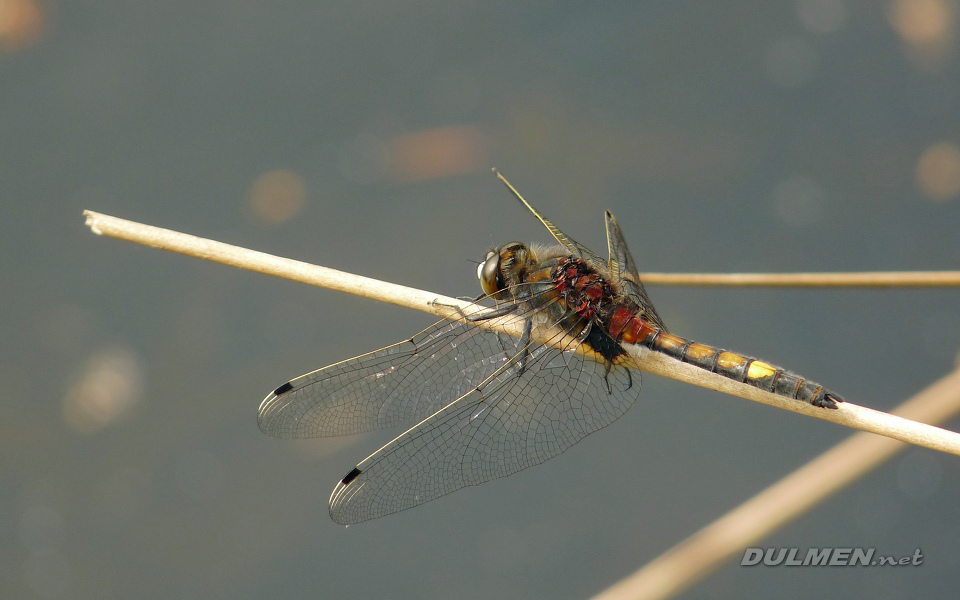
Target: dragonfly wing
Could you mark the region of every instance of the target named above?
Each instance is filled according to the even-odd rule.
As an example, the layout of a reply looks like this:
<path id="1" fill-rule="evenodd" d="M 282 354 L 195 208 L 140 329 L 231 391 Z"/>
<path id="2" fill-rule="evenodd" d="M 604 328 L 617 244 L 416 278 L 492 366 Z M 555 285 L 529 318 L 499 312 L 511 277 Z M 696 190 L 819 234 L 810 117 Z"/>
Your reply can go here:
<path id="1" fill-rule="evenodd" d="M 625 292 L 643 311 L 648 320 L 658 326 L 665 331 L 666 328 L 653 306 L 640 279 L 639 275 L 623 235 L 610 211 L 605 211 L 605 219 L 608 247 L 608 263 L 607 268 L 614 280 L 618 281 Z"/>
<path id="2" fill-rule="evenodd" d="M 550 346 L 530 345 L 530 353 L 522 369 L 516 360 L 482 384 L 408 430 L 363 461 L 336 486 L 330 498 L 330 515 L 335 522 L 349 524 L 380 517 L 424 503 L 462 488 L 506 476 L 542 462 L 565 451 L 587 435 L 611 423 L 627 411 L 636 399 L 640 386 L 639 375 L 614 365 L 608 373 L 605 365 L 569 352 L 562 352 Z"/>
<path id="3" fill-rule="evenodd" d="M 277 438 L 306 438 L 344 435 L 416 423 L 439 410 L 485 380 L 518 352 L 520 343 L 518 339 L 463 323 L 443 320 L 407 340 L 315 371 L 292 380 L 268 395 L 258 409 L 258 425 L 263 432 Z"/>

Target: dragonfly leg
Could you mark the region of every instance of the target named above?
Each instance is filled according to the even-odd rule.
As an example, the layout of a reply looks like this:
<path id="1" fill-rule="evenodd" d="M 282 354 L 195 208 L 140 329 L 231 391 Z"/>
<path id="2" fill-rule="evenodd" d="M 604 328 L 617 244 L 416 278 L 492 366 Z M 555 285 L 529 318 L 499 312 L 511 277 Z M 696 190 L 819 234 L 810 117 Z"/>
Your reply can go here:
<path id="1" fill-rule="evenodd" d="M 475 314 L 469 315 L 463 311 L 461 307 L 455 305 L 443 303 L 434 300 L 432 304 L 435 306 L 442 306 L 453 309 L 465 320 L 469 322 L 474 322 L 491 319 L 509 314 L 515 311 L 519 308 L 519 304 L 507 304 L 491 308 L 486 308 L 482 311 Z M 484 295 L 474 299 L 474 302 L 487 297 Z"/>
<path id="2" fill-rule="evenodd" d="M 633 387 L 632 374 L 631 370 L 628 368 L 624 367 L 626 371 L 628 379 L 628 384 L 626 389 L 630 389 Z"/>
<path id="3" fill-rule="evenodd" d="M 532 323 L 531 319 L 525 319 L 523 331 L 520 339 L 521 353 L 518 362 L 518 370 L 517 377 L 521 376 L 524 372 L 526 368 L 527 360 L 529 357 L 529 344 L 532 327 Z"/>
<path id="4" fill-rule="evenodd" d="M 466 315 L 459 309 L 457 309 L 460 313 L 467 321 L 474 322 L 486 320 L 507 315 L 516 311 L 520 305 L 516 304 L 508 304 L 500 306 L 487 309 L 479 313 L 471 315 Z"/>
<path id="5" fill-rule="evenodd" d="M 623 391 L 631 389 L 634 383 L 631 369 L 621 366 L 616 365 L 611 362 L 607 362 L 605 366 L 604 381 L 606 390 L 608 395 L 613 395 L 613 390 L 609 378 L 610 373 L 616 368 L 621 368 L 626 372 L 627 378 L 627 384 Z"/>

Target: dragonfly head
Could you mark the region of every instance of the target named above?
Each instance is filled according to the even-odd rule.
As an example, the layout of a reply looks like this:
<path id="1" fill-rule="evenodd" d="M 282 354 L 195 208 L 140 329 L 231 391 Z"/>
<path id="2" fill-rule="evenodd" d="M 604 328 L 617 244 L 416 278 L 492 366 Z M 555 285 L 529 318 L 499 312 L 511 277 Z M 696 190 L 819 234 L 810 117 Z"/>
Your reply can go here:
<path id="1" fill-rule="evenodd" d="M 478 267 L 478 276 L 483 292 L 488 295 L 494 295 L 508 287 L 508 280 L 515 279 L 509 276 L 515 268 L 518 254 L 524 256 L 529 253 L 525 245 L 519 242 L 511 242 L 488 252 L 484 261 Z"/>

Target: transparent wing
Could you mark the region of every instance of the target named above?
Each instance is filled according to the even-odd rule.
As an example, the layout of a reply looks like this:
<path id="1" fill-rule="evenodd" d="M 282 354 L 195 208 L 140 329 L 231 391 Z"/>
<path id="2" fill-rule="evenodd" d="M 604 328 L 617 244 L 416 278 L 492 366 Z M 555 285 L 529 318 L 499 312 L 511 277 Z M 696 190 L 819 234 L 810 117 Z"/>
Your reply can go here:
<path id="1" fill-rule="evenodd" d="M 612 278 L 618 282 L 626 293 L 644 312 L 649 320 L 664 330 L 667 330 L 655 309 L 646 292 L 624 238 L 613 216 L 609 211 L 605 211 L 605 219 L 608 247 L 608 263 L 607 268 Z"/>
<path id="2" fill-rule="evenodd" d="M 278 388 L 264 399 L 258 410 L 258 425 L 265 434 L 280 438 L 306 438 L 345 435 L 398 426 L 409 426 L 422 420 L 480 384 L 518 352 L 520 340 L 467 324 L 443 320 L 435 324 L 409 339 L 373 352 L 334 364 L 294 379 Z"/>
<path id="3" fill-rule="evenodd" d="M 376 518 L 416 506 L 462 488 L 509 475 L 558 455 L 591 433 L 611 423 L 626 412 L 639 394 L 640 378 L 625 368 L 615 366 L 608 372 L 605 365 L 583 358 L 571 351 L 562 352 L 550 346 L 531 344 L 526 362 L 522 368 L 519 361 L 511 362 L 485 382 L 408 430 L 363 461 L 336 486 L 330 498 L 330 515 L 337 523 L 348 524 Z"/>

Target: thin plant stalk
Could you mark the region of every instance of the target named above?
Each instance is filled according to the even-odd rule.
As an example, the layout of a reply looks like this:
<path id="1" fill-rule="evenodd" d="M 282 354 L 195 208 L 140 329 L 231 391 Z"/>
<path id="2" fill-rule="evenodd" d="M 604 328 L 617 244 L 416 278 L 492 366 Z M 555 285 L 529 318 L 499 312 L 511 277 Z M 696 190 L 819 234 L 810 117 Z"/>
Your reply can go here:
<path id="1" fill-rule="evenodd" d="M 459 320 L 476 308 L 464 301 L 429 292 L 267 254 L 182 233 L 125 220 L 85 210 L 88 227 L 95 233 L 232 266 L 352 294 L 426 312 L 441 318 Z M 845 402 L 836 410 L 828 410 L 786 398 L 728 379 L 635 345 L 628 345 L 627 349 L 634 368 L 702 387 L 712 389 L 767 405 L 936 450 L 960 456 L 960 434 Z M 520 336 L 520 320 L 509 315 L 501 318 L 486 320 L 477 325 L 515 336 Z M 589 355 L 590 351 L 583 345 L 577 350 Z"/>
<path id="2" fill-rule="evenodd" d="M 943 287 L 960 286 L 960 271 L 909 271 L 905 272 L 812 273 L 735 273 L 725 274 L 703 273 L 651 273 L 641 274 L 641 279 L 645 284 L 699 286 L 748 287 L 862 287 L 885 288 L 922 287 Z"/>

